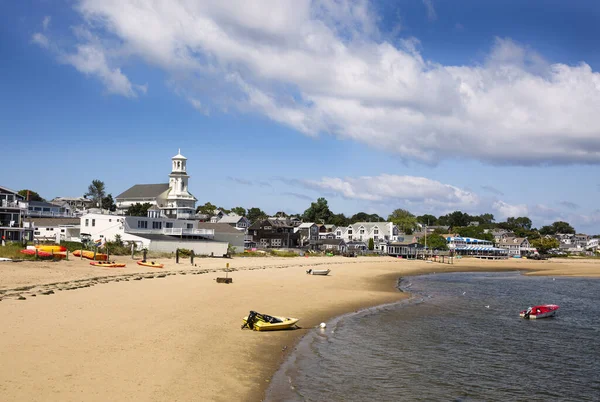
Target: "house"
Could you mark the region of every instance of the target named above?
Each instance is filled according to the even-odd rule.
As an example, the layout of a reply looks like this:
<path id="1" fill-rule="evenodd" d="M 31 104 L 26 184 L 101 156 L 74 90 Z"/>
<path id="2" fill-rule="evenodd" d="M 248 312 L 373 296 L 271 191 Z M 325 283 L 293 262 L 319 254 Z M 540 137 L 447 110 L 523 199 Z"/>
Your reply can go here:
<path id="1" fill-rule="evenodd" d="M 298 226 L 294 228 L 294 232 L 298 234 L 300 242 L 300 247 L 304 247 L 307 246 L 312 249 L 317 248 L 317 243 L 319 239 L 319 227 L 316 223 L 308 222 L 307 223 L 303 223 Z"/>
<path id="2" fill-rule="evenodd" d="M 115 199 L 118 215 L 125 215 L 128 209 L 132 206 L 138 203 L 142 204 L 149 203 L 159 208 L 162 217 L 173 219 L 195 219 L 195 205 L 197 200 L 188 190 L 188 185 L 189 175 L 187 175 L 186 167 L 187 159 L 180 152 L 172 158 L 171 170 L 168 183 L 150 184 L 136 184 L 124 192 L 118 195 Z"/>
<path id="3" fill-rule="evenodd" d="M 28 207 L 28 203 L 16 192 L 0 185 L 0 240 L 11 241 L 33 241 L 33 229 L 23 227 L 23 219 L 26 214 Z"/>
<path id="4" fill-rule="evenodd" d="M 221 223 L 200 222 L 196 225 L 198 229 L 214 230 L 213 240 L 221 242 L 227 242 L 233 249 L 237 253 L 243 253 L 245 248 L 245 231 L 239 230 L 229 224 Z"/>
<path id="5" fill-rule="evenodd" d="M 331 233 L 335 231 L 336 227 L 335 225 L 331 224 L 325 224 L 320 227 L 319 230 L 320 233 L 326 232 L 327 233 Z"/>
<path id="6" fill-rule="evenodd" d="M 483 258 L 499 259 L 506 258 L 509 253 L 509 248 L 505 248 L 495 247 L 492 241 L 474 238 L 457 236 L 450 236 L 445 237 L 449 250 L 453 251 L 456 255 L 468 255 Z"/>
<path id="7" fill-rule="evenodd" d="M 348 241 L 350 242 L 346 242 L 346 247 L 348 252 L 360 253 L 364 253 L 367 252 L 368 248 L 367 244 L 363 241 Z M 342 239 L 337 239 L 340 240 Z"/>
<path id="8" fill-rule="evenodd" d="M 56 197 L 49 202 L 53 204 L 57 205 L 65 209 L 70 214 L 75 216 L 79 216 L 87 212 L 91 208 L 95 207 L 93 204 L 93 200 L 82 197 Z"/>
<path id="9" fill-rule="evenodd" d="M 347 227 L 337 227 L 335 230 L 336 238 L 344 239 L 348 243 L 354 241 L 363 241 L 368 242 L 369 239 L 373 239 L 375 250 L 385 252 L 385 245 L 389 242 L 397 241 L 401 233 L 398 227 L 393 222 L 358 222 Z"/>
<path id="10" fill-rule="evenodd" d="M 294 226 L 288 224 L 286 220 L 278 219 L 262 219 L 264 220 L 259 220 L 252 224 L 248 229 L 247 237 L 246 241 L 257 246 L 262 248 L 279 247 L 293 248 L 298 246 L 299 242 L 299 234 L 294 232 Z"/>
<path id="11" fill-rule="evenodd" d="M 68 217 L 73 216 L 68 209 L 64 206 L 60 206 L 56 204 L 42 201 L 28 201 L 28 207 L 26 215 L 34 217 Z"/>
<path id="12" fill-rule="evenodd" d="M 215 210 L 213 214 L 210 218 L 210 222 L 212 223 L 216 223 L 220 221 L 221 219 L 227 215 L 227 213 L 221 210 Z"/>
<path id="13" fill-rule="evenodd" d="M 346 242 L 342 239 L 328 238 L 322 240 L 319 245 L 319 248 L 324 251 L 331 251 L 335 252 L 344 253 L 347 251 L 347 247 Z"/>
<path id="14" fill-rule="evenodd" d="M 80 218 L 74 217 L 56 217 L 52 218 L 48 217 L 30 217 L 25 218 L 24 225 L 29 228 L 33 229 L 34 240 L 38 240 L 43 241 L 48 240 L 57 241 L 80 241 Z"/>
<path id="15" fill-rule="evenodd" d="M 506 254 L 510 257 L 515 256 L 521 256 L 521 255 L 534 250 L 531 246 L 527 238 L 513 237 L 502 237 L 499 243 L 497 243 L 497 248 L 502 248 L 508 250 Z"/>
<path id="16" fill-rule="evenodd" d="M 319 236 L 319 240 L 328 239 L 335 239 L 336 237 L 335 233 L 331 232 L 321 232 L 317 235 Z"/>
<path id="17" fill-rule="evenodd" d="M 410 259 L 416 259 L 420 253 L 422 253 L 423 246 L 416 242 L 411 241 L 397 240 L 399 241 L 389 242 L 387 245 L 386 253 L 390 256 L 405 258 Z"/>
<path id="18" fill-rule="evenodd" d="M 133 243 L 139 248 L 145 248 L 152 251 L 169 252 L 174 252 L 179 248 L 193 250 L 196 255 L 210 255 L 221 256 L 228 253 L 228 243 L 224 241 L 216 241 L 214 229 L 199 229 L 197 221 L 162 217 L 121 216 L 98 213 L 89 213 L 80 217 L 80 226 L 81 236 L 89 237 L 95 241 L 102 239 L 113 242 L 118 235 L 122 241 Z"/>
<path id="19" fill-rule="evenodd" d="M 240 229 L 244 231 L 250 226 L 250 222 L 245 216 L 241 216 L 234 213 L 229 213 L 231 214 L 222 215 L 222 217 L 215 222 L 211 219 L 211 223 L 218 223 L 227 224 L 233 227 Z"/>

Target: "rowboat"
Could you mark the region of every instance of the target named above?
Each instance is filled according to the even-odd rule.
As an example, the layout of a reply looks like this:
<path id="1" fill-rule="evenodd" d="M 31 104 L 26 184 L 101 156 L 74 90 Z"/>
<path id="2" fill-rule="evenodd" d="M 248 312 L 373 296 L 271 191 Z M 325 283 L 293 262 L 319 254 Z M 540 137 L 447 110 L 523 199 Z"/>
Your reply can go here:
<path id="1" fill-rule="evenodd" d="M 154 261 L 150 261 L 142 260 L 141 261 L 137 261 L 137 264 L 141 266 L 144 266 L 158 268 L 163 268 L 165 264 L 161 264 Z"/>
<path id="2" fill-rule="evenodd" d="M 83 257 L 89 259 L 94 260 L 94 253 L 93 251 L 85 250 L 76 250 L 72 252 L 73 256 L 80 257 L 83 252 Z M 109 259 L 108 258 L 107 254 L 97 253 L 96 254 L 95 260 L 100 261 L 106 261 Z"/>
<path id="3" fill-rule="evenodd" d="M 94 261 L 90 262 L 90 265 L 107 268 L 121 268 L 126 266 L 126 264 L 124 263 L 120 263 L 104 261 Z"/>
<path id="4" fill-rule="evenodd" d="M 542 305 L 534 306 L 520 312 L 520 317 L 527 319 L 538 319 L 550 317 L 555 316 L 559 307 L 558 305 L 551 304 Z"/>
<path id="5" fill-rule="evenodd" d="M 283 330 L 292 329 L 300 319 L 286 317 L 265 315 L 254 311 L 250 311 L 249 315 L 243 318 L 243 322 L 242 329 L 247 328 L 259 331 L 264 331 Z"/>
<path id="6" fill-rule="evenodd" d="M 329 274 L 330 273 L 330 269 L 320 270 L 316 270 L 310 269 L 306 271 L 307 274 L 312 275 L 322 275 L 324 276 Z"/>

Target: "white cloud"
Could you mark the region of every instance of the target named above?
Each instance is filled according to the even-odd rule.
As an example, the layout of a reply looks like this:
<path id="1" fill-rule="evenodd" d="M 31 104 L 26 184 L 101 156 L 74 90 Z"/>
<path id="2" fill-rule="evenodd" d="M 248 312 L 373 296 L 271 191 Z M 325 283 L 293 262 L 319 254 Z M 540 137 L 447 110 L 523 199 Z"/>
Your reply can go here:
<path id="1" fill-rule="evenodd" d="M 32 36 L 31 42 L 36 44 L 44 48 L 48 48 L 49 46 L 49 41 L 47 37 L 44 34 L 40 33 L 34 33 Z"/>
<path id="2" fill-rule="evenodd" d="M 435 21 L 437 18 L 437 14 L 435 8 L 434 8 L 432 0 L 423 0 L 423 2 L 426 8 L 427 12 L 427 16 L 429 21 Z"/>
<path id="3" fill-rule="evenodd" d="M 492 204 L 493 209 L 498 212 L 500 218 L 505 219 L 509 217 L 520 217 L 529 216 L 529 210 L 526 204 L 511 205 L 503 201 L 497 201 Z M 495 219 L 498 221 L 498 218 Z"/>
<path id="4" fill-rule="evenodd" d="M 63 56 L 62 60 L 66 63 L 70 64 L 83 74 L 97 76 L 104 84 L 109 93 L 116 94 L 128 97 L 136 97 L 137 95 L 132 84 L 119 68 L 110 68 L 103 50 L 91 44 L 83 44 L 77 46 L 77 53 L 68 54 Z M 145 86 L 137 86 L 136 89 L 145 93 L 147 89 Z"/>
<path id="5" fill-rule="evenodd" d="M 477 195 L 454 186 L 422 177 L 383 174 L 375 177 L 368 176 L 343 178 L 324 177 L 319 180 L 305 180 L 300 182 L 307 187 L 342 196 L 346 198 L 371 201 L 406 201 L 410 203 L 417 203 L 422 207 L 442 207 L 448 209 L 470 209 L 478 205 L 480 201 Z"/>
<path id="6" fill-rule="evenodd" d="M 534 52 L 507 39 L 498 39 L 486 60 L 480 64 L 456 66 L 444 65 L 423 58 L 415 40 L 403 40 L 397 47 L 382 39 L 377 28 L 377 18 L 366 1 L 334 0 L 191 1 L 80 0 L 77 7 L 87 27 L 103 38 L 103 48 L 115 53 L 126 54 L 162 69 L 173 76 L 187 78 L 177 83 L 186 91 L 178 91 L 208 107 L 215 99 L 214 92 L 228 93 L 216 100 L 245 111 L 254 111 L 309 135 L 328 134 L 350 139 L 397 154 L 403 158 L 433 163 L 445 158 L 470 158 L 498 164 L 543 164 L 600 163 L 600 75 L 583 62 L 577 65 L 547 62 Z M 102 68 L 96 74 L 118 93 L 131 97 L 131 86 L 118 69 Z M 209 92 L 207 87 L 227 90 Z"/>
<path id="7" fill-rule="evenodd" d="M 45 31 L 49 28 L 51 21 L 51 16 L 45 16 L 42 22 L 43 30 Z"/>

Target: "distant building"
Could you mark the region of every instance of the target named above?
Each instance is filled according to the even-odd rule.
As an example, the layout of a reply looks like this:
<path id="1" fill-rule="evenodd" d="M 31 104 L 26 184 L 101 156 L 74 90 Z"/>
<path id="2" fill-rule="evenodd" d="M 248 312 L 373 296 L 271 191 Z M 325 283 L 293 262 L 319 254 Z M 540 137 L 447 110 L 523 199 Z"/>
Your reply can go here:
<path id="1" fill-rule="evenodd" d="M 72 215 L 79 216 L 85 213 L 87 213 L 90 208 L 94 208 L 93 200 L 82 197 L 56 197 L 50 201 L 52 204 L 57 205 L 63 208 Z"/>
<path id="2" fill-rule="evenodd" d="M 138 203 L 143 204 L 148 203 L 160 209 L 160 215 L 165 218 L 174 219 L 195 219 L 195 205 L 197 200 L 188 190 L 188 183 L 189 177 L 186 170 L 187 159 L 180 152 L 172 158 L 172 165 L 168 183 L 150 184 L 137 184 L 120 194 L 115 199 L 117 210 L 117 214 L 124 215 L 129 208 Z"/>
<path id="3" fill-rule="evenodd" d="M 344 227 L 339 227 L 335 228 L 336 238 L 345 240 L 348 245 L 349 250 L 350 248 L 350 242 L 356 241 L 365 242 L 372 238 L 374 242 L 374 251 L 386 252 L 386 243 L 398 241 L 402 231 L 392 222 L 357 222 L 357 223 Z"/>
<path id="4" fill-rule="evenodd" d="M 247 234 L 246 242 L 260 248 L 279 248 L 283 247 L 288 248 L 294 248 L 299 246 L 299 234 L 294 232 L 294 226 L 290 225 L 285 219 L 263 219 L 252 224 L 249 228 Z"/>
<path id="5" fill-rule="evenodd" d="M 16 191 L 0 186 L 0 240 L 11 241 L 21 241 L 25 240 L 29 241 L 33 240 L 33 229 L 23 227 L 23 219 L 27 212 L 28 204 Z"/>
<path id="6" fill-rule="evenodd" d="M 527 238 L 515 237 L 503 237 L 497 244 L 498 248 L 506 249 L 509 257 L 520 256 L 529 252 L 536 251 L 531 246 Z"/>
<path id="7" fill-rule="evenodd" d="M 28 208 L 26 214 L 27 216 L 36 217 L 71 217 L 72 215 L 69 210 L 64 206 L 60 206 L 56 204 L 42 201 L 28 201 Z"/>
<path id="8" fill-rule="evenodd" d="M 25 219 L 24 225 L 29 228 L 33 229 L 34 240 L 47 241 L 53 241 L 57 240 L 66 241 L 80 241 L 80 219 L 76 217 L 29 217 Z"/>

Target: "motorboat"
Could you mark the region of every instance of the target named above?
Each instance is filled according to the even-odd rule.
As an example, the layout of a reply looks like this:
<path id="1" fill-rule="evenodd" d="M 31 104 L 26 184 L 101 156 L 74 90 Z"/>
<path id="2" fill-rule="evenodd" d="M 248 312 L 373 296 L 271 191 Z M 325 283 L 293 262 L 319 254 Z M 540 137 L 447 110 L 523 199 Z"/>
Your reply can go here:
<path id="1" fill-rule="evenodd" d="M 308 269 L 306 272 L 307 274 L 312 275 L 322 275 L 324 276 L 329 274 L 330 273 L 330 269 L 320 270 Z"/>
<path id="2" fill-rule="evenodd" d="M 293 318 L 278 316 L 272 316 L 259 313 L 255 311 L 250 311 L 249 315 L 243 318 L 243 322 L 242 329 L 247 328 L 258 331 L 263 331 L 284 330 L 291 329 L 296 326 L 296 323 L 300 320 L 297 318 Z"/>
<path id="3" fill-rule="evenodd" d="M 556 315 L 557 311 L 560 307 L 558 305 L 550 304 L 540 305 L 530 307 L 520 312 L 520 317 L 527 319 L 538 319 L 551 317 Z"/>

